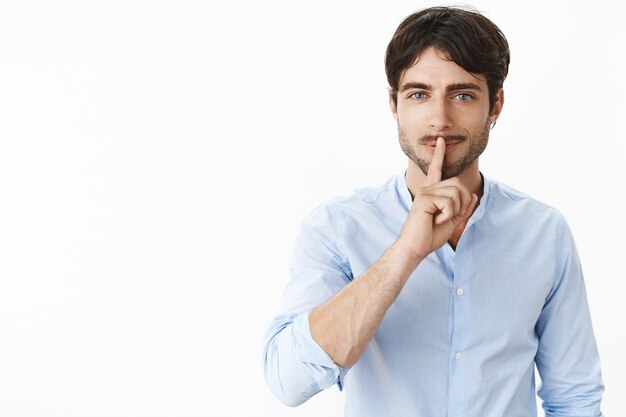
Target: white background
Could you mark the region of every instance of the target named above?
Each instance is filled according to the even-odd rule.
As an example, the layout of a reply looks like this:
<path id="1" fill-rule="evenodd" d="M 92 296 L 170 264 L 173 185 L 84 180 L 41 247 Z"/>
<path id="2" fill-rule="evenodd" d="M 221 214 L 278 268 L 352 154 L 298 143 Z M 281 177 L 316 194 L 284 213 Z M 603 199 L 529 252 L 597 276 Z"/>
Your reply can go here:
<path id="1" fill-rule="evenodd" d="M 261 366 L 263 329 L 275 311 L 288 276 L 287 265 L 300 221 L 321 202 L 359 187 L 378 184 L 407 167 L 398 143 L 394 120 L 388 110 L 383 60 L 386 46 L 397 25 L 409 12 L 436 3 L 408 1 L 387 2 L 119 1 L 1 1 L 0 5 L 0 416 L 341 416 L 344 396 L 332 387 L 295 410 L 281 405 L 264 385 Z M 512 55 L 503 113 L 481 160 L 481 171 L 560 209 L 568 219 L 579 247 L 606 386 L 603 409 L 607 416 L 626 416 L 625 346 L 624 197 L 626 142 L 626 34 L 622 2 L 530 1 L 511 3 L 493 0 L 473 3 L 499 25 L 509 39 Z"/>

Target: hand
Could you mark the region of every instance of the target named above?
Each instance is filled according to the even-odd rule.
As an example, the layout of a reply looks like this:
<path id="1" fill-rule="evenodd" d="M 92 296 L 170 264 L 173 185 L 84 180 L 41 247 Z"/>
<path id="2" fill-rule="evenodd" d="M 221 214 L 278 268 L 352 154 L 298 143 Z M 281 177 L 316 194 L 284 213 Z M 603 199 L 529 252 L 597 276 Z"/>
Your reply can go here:
<path id="1" fill-rule="evenodd" d="M 416 194 L 411 209 L 400 234 L 397 243 L 404 247 L 414 256 L 423 260 L 427 255 L 444 245 L 449 239 L 455 230 L 470 217 L 478 200 L 478 196 L 471 192 L 455 177 L 441 181 L 442 169 L 445 152 L 445 140 L 440 136 L 437 140 L 434 154 L 427 174 L 426 183 Z"/>

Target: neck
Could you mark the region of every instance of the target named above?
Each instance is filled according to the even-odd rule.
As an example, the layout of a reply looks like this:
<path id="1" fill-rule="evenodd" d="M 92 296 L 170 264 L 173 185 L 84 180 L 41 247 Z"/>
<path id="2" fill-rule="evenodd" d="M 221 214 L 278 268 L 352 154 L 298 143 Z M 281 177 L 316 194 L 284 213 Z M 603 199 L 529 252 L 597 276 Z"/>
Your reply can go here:
<path id="1" fill-rule="evenodd" d="M 483 193 L 483 180 L 478 168 L 478 157 L 457 177 L 460 181 L 471 193 L 475 193 L 478 197 L 479 203 Z M 407 186 L 413 200 L 419 189 L 426 185 L 426 176 L 421 170 L 413 161 L 409 160 L 408 168 L 405 175 Z M 479 205 L 477 203 L 474 209 Z"/>

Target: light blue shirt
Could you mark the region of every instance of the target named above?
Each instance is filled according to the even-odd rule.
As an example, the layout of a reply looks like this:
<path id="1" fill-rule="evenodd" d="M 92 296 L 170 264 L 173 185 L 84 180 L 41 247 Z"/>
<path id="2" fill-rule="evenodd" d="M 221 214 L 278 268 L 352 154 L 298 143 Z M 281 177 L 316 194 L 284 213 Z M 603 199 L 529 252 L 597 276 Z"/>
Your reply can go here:
<path id="1" fill-rule="evenodd" d="M 339 368 L 310 335 L 308 314 L 366 271 L 397 238 L 408 215 L 412 202 L 403 172 L 379 187 L 356 190 L 352 196 L 333 199 L 314 210 L 301 227 L 290 264 L 291 275 L 278 313 L 267 328 L 264 344 L 264 366 L 266 382 L 276 397 L 292 407 L 336 383 L 345 393 L 345 417 L 536 417 L 535 364 L 543 381 L 538 391 L 547 416 L 601 417 L 600 403 L 603 390 L 599 358 L 592 328 L 581 267 L 570 229 L 559 211 L 484 175 L 484 189 L 480 204 L 468 222 L 455 250 L 447 243 L 421 262 L 385 315 L 379 329 L 356 364 L 349 369 Z"/>

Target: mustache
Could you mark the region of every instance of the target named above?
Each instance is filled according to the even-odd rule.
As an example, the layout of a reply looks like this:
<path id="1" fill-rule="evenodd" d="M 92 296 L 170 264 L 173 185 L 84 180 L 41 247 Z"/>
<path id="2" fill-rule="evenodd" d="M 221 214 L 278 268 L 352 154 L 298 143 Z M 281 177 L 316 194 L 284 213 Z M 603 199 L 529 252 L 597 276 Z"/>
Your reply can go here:
<path id="1" fill-rule="evenodd" d="M 466 140 L 466 136 L 460 135 L 437 135 L 435 136 L 431 135 L 426 136 L 422 136 L 418 141 L 419 144 L 423 145 L 435 143 L 438 137 L 444 138 L 446 145 L 453 143 L 461 142 Z"/>

